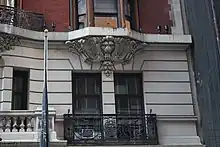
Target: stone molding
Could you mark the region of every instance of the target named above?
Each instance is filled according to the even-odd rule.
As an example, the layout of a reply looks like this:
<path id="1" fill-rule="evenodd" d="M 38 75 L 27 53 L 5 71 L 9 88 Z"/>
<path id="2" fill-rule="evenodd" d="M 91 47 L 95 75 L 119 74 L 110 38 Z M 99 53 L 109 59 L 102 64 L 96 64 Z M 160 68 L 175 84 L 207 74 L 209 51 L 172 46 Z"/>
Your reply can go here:
<path id="1" fill-rule="evenodd" d="M 66 41 L 67 46 L 68 44 L 69 50 L 70 52 L 74 52 L 77 51 L 87 64 L 100 63 L 100 70 L 104 71 L 104 72 L 106 76 L 110 76 L 111 72 L 116 69 L 115 68 L 115 64 L 121 63 L 122 64 L 128 64 L 138 51 L 146 47 L 147 45 L 146 43 L 139 41 L 126 37 L 121 37 L 107 36 L 99 37 L 89 36 L 84 38 L 76 40 L 70 41 Z"/>
<path id="2" fill-rule="evenodd" d="M 1 54 L 2 52 L 14 49 L 13 46 L 17 45 L 19 42 L 19 37 L 14 35 L 4 33 L 0 33 L 0 50 Z"/>

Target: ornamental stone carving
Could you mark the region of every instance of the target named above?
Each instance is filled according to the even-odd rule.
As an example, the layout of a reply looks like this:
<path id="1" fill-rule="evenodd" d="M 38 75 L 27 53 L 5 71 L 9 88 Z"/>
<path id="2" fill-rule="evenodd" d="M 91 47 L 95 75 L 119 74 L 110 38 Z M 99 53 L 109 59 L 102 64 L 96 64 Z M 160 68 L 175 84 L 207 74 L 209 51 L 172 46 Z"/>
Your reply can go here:
<path id="1" fill-rule="evenodd" d="M 77 51 L 84 60 L 86 63 L 90 64 L 95 63 L 99 63 L 101 64 L 100 69 L 101 70 L 107 75 L 108 77 L 115 68 L 114 65 L 118 63 L 125 64 L 129 63 L 134 56 L 136 52 L 145 47 L 146 47 L 146 44 L 142 42 L 129 38 L 123 37 L 115 37 L 111 36 L 97 37 L 90 36 L 82 39 L 70 41 L 65 42 L 69 47 L 69 52 L 73 52 Z"/>
<path id="2" fill-rule="evenodd" d="M 3 52 L 8 50 L 12 50 L 14 48 L 12 47 L 19 43 L 19 38 L 16 36 L 8 34 L 2 33 L 0 33 L 0 52 Z"/>

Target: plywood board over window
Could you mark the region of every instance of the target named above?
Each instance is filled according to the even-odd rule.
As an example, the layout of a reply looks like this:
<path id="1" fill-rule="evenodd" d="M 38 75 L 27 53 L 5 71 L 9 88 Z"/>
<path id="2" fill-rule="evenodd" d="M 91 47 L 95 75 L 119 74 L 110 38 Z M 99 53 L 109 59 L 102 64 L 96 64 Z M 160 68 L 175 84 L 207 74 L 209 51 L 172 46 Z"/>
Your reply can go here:
<path id="1" fill-rule="evenodd" d="M 117 28 L 117 18 L 115 17 L 95 17 L 95 26 L 98 27 L 104 27 Z"/>
<path id="2" fill-rule="evenodd" d="M 117 28 L 117 1 L 115 0 L 104 0 L 106 1 L 100 0 L 94 0 L 94 6 L 95 26 L 98 27 L 104 27 Z"/>

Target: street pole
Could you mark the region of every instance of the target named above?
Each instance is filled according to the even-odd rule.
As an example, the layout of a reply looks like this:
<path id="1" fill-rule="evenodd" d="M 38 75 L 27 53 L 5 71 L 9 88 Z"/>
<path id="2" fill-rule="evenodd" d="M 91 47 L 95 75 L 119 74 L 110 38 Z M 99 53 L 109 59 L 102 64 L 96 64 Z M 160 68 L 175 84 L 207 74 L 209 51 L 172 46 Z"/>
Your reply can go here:
<path id="1" fill-rule="evenodd" d="M 43 93 L 42 108 L 42 112 L 41 129 L 41 134 L 40 147 L 49 147 L 49 134 L 48 117 L 48 102 L 47 85 L 47 71 L 48 55 L 48 31 L 46 28 L 44 31 L 44 86 Z"/>

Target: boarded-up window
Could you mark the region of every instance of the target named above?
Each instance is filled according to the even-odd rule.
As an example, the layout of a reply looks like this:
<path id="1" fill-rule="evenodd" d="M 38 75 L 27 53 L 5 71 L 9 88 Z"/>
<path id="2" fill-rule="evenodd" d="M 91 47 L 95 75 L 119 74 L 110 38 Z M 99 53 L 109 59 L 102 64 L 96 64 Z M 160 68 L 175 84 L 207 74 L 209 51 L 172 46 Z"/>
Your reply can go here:
<path id="1" fill-rule="evenodd" d="M 27 98 L 28 92 L 28 85 L 29 71 L 15 70 L 13 72 L 13 80 L 12 97 L 12 110 L 27 110 L 28 102 Z"/>
<path id="2" fill-rule="evenodd" d="M 98 27 L 104 27 L 117 28 L 117 0 L 94 0 L 94 5 L 95 21 L 95 26 Z"/>

